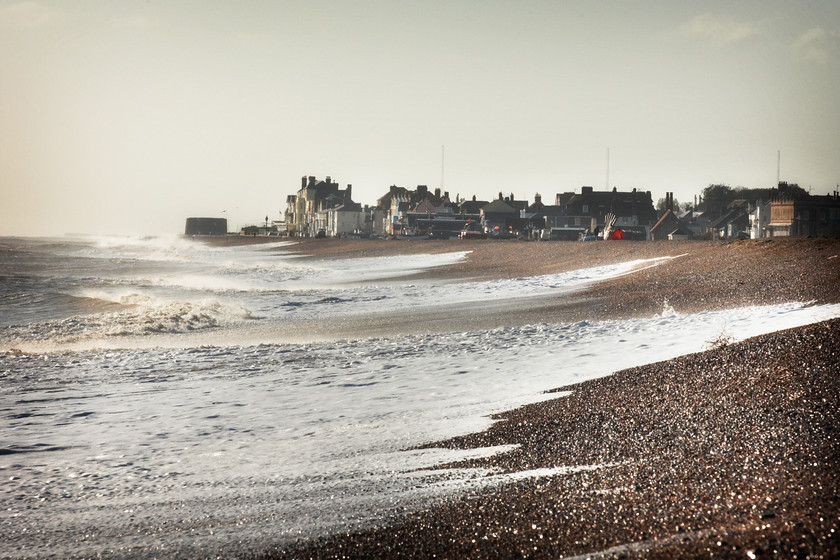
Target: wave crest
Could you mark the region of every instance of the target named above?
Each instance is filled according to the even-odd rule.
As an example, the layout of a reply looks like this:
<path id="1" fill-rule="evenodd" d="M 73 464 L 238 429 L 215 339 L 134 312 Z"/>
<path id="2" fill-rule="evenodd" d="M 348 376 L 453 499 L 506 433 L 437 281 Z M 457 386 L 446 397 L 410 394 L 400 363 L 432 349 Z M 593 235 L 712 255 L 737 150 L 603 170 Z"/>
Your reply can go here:
<path id="1" fill-rule="evenodd" d="M 8 327 L 0 337 L 9 341 L 48 341 L 61 344 L 102 337 L 108 338 L 136 336 L 155 334 L 179 334 L 220 328 L 248 320 L 256 319 L 249 310 L 242 307 L 226 304 L 216 300 L 208 300 L 196 302 L 162 302 L 136 293 L 120 297 L 120 303 L 131 308 L 117 312 L 77 315 L 65 319 Z"/>

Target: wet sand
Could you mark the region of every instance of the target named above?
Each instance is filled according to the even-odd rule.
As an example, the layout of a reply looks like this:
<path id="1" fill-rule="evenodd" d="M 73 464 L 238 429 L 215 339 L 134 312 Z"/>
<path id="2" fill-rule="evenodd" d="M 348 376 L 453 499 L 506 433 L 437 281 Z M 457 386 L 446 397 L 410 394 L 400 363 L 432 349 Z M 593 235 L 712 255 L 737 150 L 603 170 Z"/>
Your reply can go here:
<path id="1" fill-rule="evenodd" d="M 265 558 L 559 558 L 579 555 L 583 558 L 840 558 L 840 319 L 729 344 L 701 353 L 619 372 L 609 377 L 559 389 L 572 393 L 503 414 L 488 431 L 433 445 L 464 448 L 518 443 L 514 452 L 447 467 L 487 467 L 510 473 L 543 468 L 571 467 L 570 472 L 520 480 L 469 493 L 392 520 L 388 526 L 306 542 L 278 551 L 267 541 Z M 679 312 L 794 301 L 837 303 L 840 298 L 840 241 L 800 240 L 717 243 L 601 243 L 465 242 L 310 240 L 295 248 L 316 258 L 472 249 L 466 263 L 424 273 L 450 279 L 513 277 L 554 272 L 640 258 L 684 255 L 652 268 L 597 285 L 570 301 L 550 298 L 502 322 L 538 322 L 648 315 L 660 311 L 665 300 Z"/>

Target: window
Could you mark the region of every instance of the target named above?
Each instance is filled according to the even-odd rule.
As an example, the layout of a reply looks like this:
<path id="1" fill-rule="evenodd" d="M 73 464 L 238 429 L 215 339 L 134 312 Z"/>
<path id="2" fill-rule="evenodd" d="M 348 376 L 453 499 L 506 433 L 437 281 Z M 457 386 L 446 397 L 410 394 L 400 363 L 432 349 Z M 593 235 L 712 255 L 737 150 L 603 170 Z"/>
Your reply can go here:
<path id="1" fill-rule="evenodd" d="M 582 204 L 582 213 L 587 214 L 589 213 L 589 205 L 584 204 L 583 206 Z"/>

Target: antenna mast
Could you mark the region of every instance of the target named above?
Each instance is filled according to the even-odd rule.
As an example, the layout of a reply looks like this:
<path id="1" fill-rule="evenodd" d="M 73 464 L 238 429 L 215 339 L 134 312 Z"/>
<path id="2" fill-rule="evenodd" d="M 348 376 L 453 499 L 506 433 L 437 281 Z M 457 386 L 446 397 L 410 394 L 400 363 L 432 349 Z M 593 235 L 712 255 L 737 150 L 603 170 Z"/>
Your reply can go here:
<path id="1" fill-rule="evenodd" d="M 444 175 L 445 153 L 445 145 L 442 145 L 441 150 L 441 179 L 440 183 L 441 191 L 443 191 L 444 185 Z"/>
<path id="2" fill-rule="evenodd" d="M 780 183 L 780 150 L 778 150 L 777 153 L 777 175 L 776 188 L 778 188 Z"/>
<path id="3" fill-rule="evenodd" d="M 609 191 L 610 189 L 609 179 L 610 163 L 610 150 L 611 149 L 607 148 L 606 169 L 606 190 Z"/>

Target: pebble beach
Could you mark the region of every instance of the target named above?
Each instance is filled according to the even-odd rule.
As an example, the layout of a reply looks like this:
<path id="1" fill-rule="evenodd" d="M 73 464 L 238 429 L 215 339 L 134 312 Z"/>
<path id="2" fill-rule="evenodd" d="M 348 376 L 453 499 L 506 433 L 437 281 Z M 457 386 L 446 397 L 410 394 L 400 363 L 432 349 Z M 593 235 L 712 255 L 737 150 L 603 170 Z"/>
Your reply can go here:
<path id="1" fill-rule="evenodd" d="M 820 239 L 685 243 L 473 241 L 239 238 L 6 239 L 0 286 L 4 291 L 0 361 L 2 384 L 0 558 L 701 558 L 838 558 L 838 345 L 840 325 L 840 241 Z"/>
<path id="2" fill-rule="evenodd" d="M 610 376 L 556 389 L 559 397 L 498 415 L 489 430 L 428 446 L 465 449 L 514 444 L 512 451 L 437 468 L 483 468 L 492 473 L 533 473 L 431 504 L 379 527 L 274 548 L 267 542 L 264 558 L 840 558 L 840 320 L 832 320 L 732 343 L 724 333 L 704 352 L 618 372 Z M 571 243 L 475 242 L 462 246 L 452 242 L 412 241 L 305 241 L 301 252 L 323 258 L 351 254 L 382 255 L 394 250 L 424 253 L 467 247 L 471 252 L 465 263 L 427 273 L 456 279 L 543 274 L 633 258 L 674 257 L 660 265 L 599 284 L 567 302 L 545 301 L 497 320 L 501 323 L 560 321 L 639 316 L 659 312 L 665 300 L 678 312 L 790 301 L 837 303 L 840 298 L 840 243 L 831 239 L 721 242 L 575 244 Z"/>

